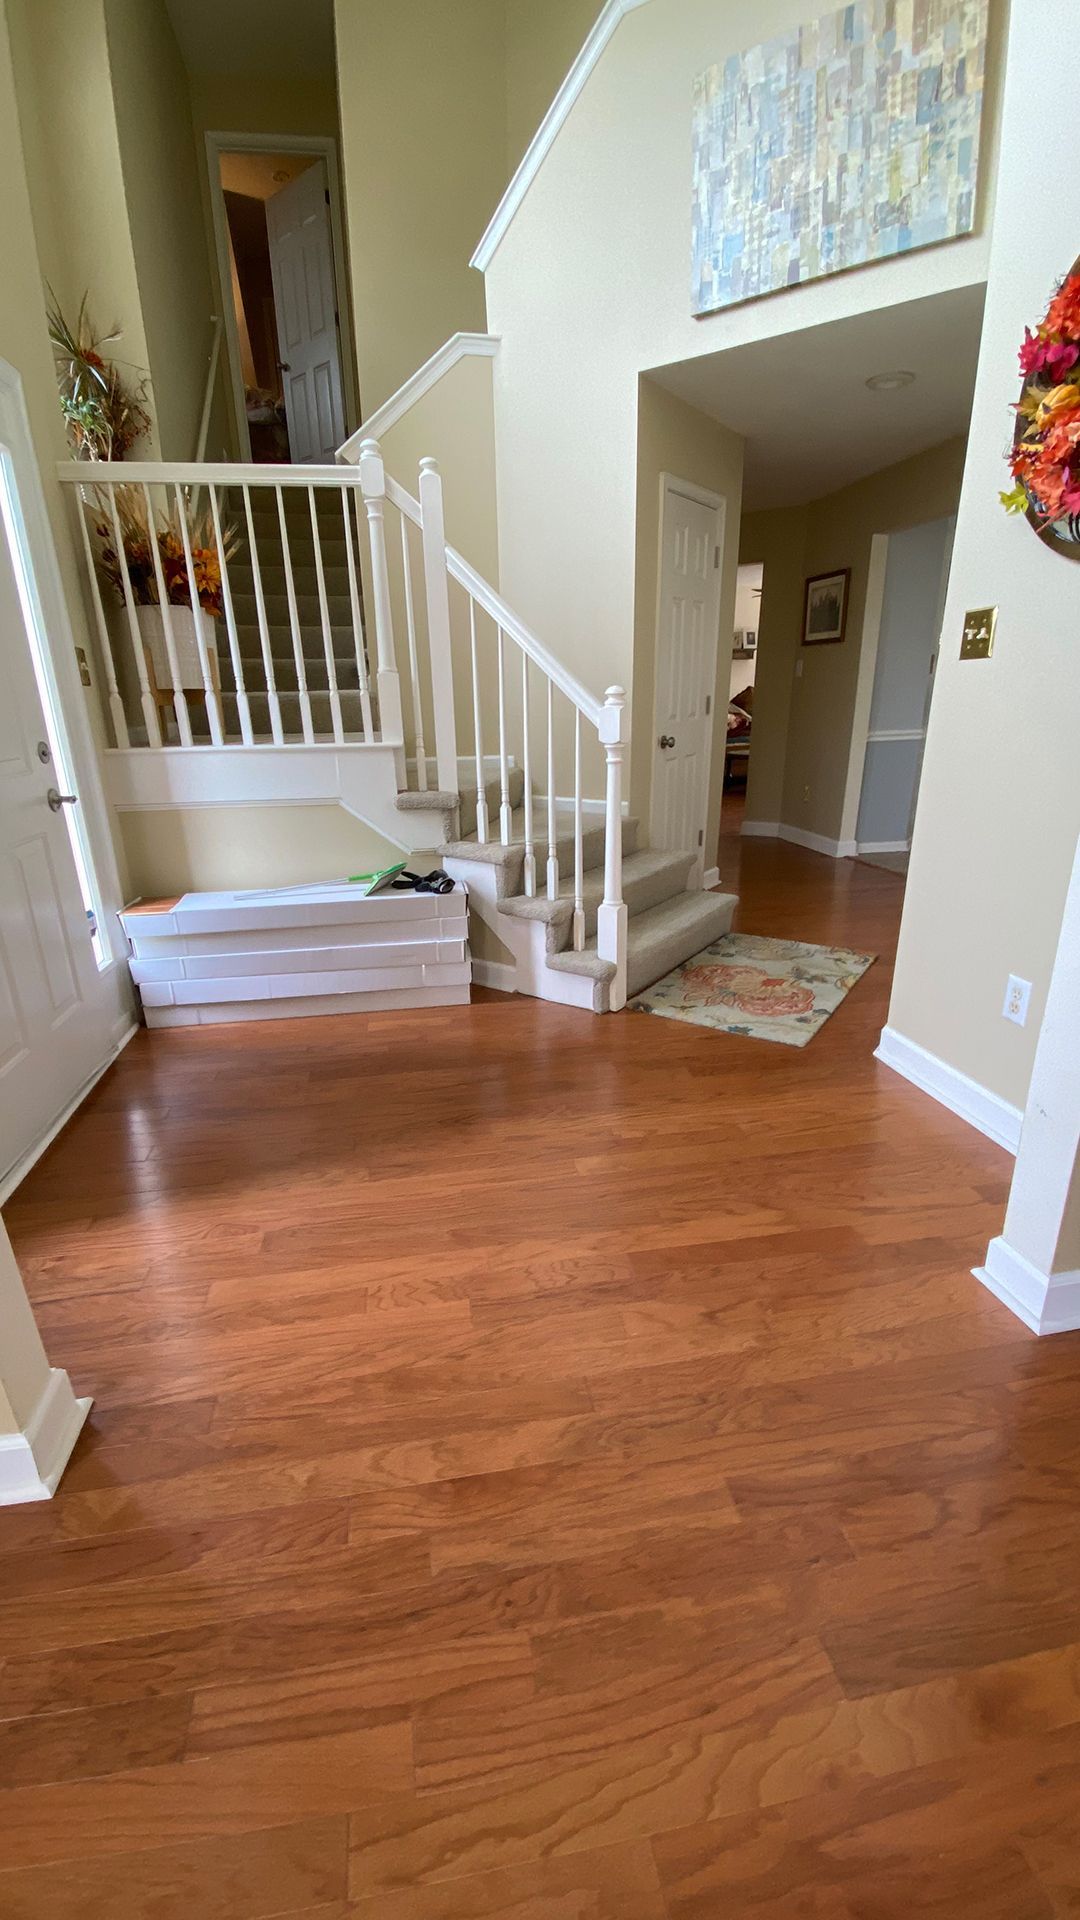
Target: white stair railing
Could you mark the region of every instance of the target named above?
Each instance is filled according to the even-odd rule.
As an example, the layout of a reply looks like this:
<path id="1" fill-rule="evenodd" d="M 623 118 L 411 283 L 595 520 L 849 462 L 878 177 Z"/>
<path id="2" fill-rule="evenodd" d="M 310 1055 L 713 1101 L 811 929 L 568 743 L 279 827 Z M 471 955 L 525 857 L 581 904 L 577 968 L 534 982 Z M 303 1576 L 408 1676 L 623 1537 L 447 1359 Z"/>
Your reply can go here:
<path id="1" fill-rule="evenodd" d="M 522 847 L 522 886 L 529 897 L 538 889 L 532 765 L 545 766 L 547 791 L 544 801 L 546 890 L 549 898 L 559 899 L 565 866 L 571 914 L 571 943 L 578 952 L 585 947 L 585 749 L 590 732 L 604 754 L 604 793 L 598 801 L 604 820 L 604 894 L 597 911 L 597 954 L 615 968 L 610 992 L 613 1010 L 625 1004 L 627 911 L 622 895 L 622 797 L 624 758 L 628 740 L 625 692 L 613 686 L 600 702 L 535 637 L 502 598 L 445 539 L 442 485 L 436 462 L 427 458 L 421 465 L 418 500 L 384 472 L 377 442 L 367 441 L 361 450 L 361 470 L 378 471 L 385 505 L 422 531 L 427 614 L 427 661 L 440 789 L 459 790 L 456 707 L 464 705 L 462 736 L 470 741 L 476 782 L 476 835 L 485 844 L 491 833 L 485 741 L 496 747 L 498 839 Z M 451 588 L 464 597 L 461 672 L 455 683 Z M 572 767 L 572 795 L 560 803 L 557 788 L 559 766 Z M 387 651 L 393 654 L 393 618 L 389 592 L 386 597 Z M 533 703 L 531 676 L 540 674 L 544 701 Z M 514 773 L 522 775 L 520 813 L 514 813 Z M 516 648 L 521 671 L 511 672 L 507 648 Z"/>
<path id="2" fill-rule="evenodd" d="M 376 743 L 404 749 L 391 653 L 380 724 L 371 699 L 354 507 L 362 486 L 358 469 L 220 463 L 77 463 L 62 463 L 58 473 L 74 494 L 114 747 L 156 749 Z M 365 500 L 371 525 L 379 502 Z"/>

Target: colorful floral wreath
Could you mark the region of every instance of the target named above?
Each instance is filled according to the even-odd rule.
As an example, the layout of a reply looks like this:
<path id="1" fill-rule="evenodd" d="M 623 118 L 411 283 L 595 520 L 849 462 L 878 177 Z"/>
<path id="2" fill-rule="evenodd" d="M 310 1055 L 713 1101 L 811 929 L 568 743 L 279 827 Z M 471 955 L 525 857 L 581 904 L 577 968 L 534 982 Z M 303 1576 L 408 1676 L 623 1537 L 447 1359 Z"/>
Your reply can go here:
<path id="1" fill-rule="evenodd" d="M 1007 511 L 1024 513 L 1045 540 L 1071 545 L 1080 542 L 1080 261 L 1051 300 L 1044 319 L 1033 334 L 1028 328 L 1018 357 L 1024 384 L 1016 407 L 1017 423 L 1009 462 L 1016 485 L 1000 496 Z"/>

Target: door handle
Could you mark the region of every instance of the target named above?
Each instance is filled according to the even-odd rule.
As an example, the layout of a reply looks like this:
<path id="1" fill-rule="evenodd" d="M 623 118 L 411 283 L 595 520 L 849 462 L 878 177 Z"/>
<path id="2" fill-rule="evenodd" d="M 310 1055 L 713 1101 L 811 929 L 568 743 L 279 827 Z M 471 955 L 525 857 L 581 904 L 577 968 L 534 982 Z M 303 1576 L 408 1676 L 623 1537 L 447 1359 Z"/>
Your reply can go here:
<path id="1" fill-rule="evenodd" d="M 291 371 L 291 364 L 280 360 L 277 363 L 278 370 L 282 372 Z"/>
<path id="2" fill-rule="evenodd" d="M 73 794 L 61 794 L 56 787 L 49 787 L 46 797 L 48 806 L 54 813 L 58 813 L 64 805 L 77 805 L 77 796 Z"/>
<path id="3" fill-rule="evenodd" d="M 676 744 L 675 737 L 665 734 L 661 734 L 658 741 L 659 747 L 663 749 L 668 748 L 673 748 Z"/>

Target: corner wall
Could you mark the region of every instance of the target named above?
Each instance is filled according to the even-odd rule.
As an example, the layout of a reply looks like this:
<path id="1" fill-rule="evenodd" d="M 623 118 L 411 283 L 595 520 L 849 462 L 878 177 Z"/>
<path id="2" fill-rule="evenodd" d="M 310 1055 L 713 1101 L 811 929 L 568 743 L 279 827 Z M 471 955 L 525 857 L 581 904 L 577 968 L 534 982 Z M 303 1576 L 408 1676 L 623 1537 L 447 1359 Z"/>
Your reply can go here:
<path id="1" fill-rule="evenodd" d="M 1080 239 L 1070 197 L 1045 192 L 1046 180 L 1072 176 L 1074 101 L 1068 62 L 1047 58 L 1047 48 L 1067 44 L 1076 24 L 1072 0 L 1046 0 L 1040 8 L 1014 8 L 1010 31 L 999 189 L 980 362 L 889 1022 L 894 1032 L 1015 1107 L 1024 1106 L 1080 824 L 1080 565 L 1047 550 L 1023 521 L 1005 517 L 997 493 L 1010 484 L 1005 459 L 1019 387 L 1016 354 L 1026 326 L 1038 323 L 1052 289 L 1072 267 Z M 999 607 L 995 653 L 989 661 L 960 662 L 959 646 L 965 608 Z M 1026 1027 L 1004 1021 L 1001 1010 L 1009 973 L 1034 983 Z M 1038 102 L 1038 143 L 1032 141 L 1032 102 Z"/>

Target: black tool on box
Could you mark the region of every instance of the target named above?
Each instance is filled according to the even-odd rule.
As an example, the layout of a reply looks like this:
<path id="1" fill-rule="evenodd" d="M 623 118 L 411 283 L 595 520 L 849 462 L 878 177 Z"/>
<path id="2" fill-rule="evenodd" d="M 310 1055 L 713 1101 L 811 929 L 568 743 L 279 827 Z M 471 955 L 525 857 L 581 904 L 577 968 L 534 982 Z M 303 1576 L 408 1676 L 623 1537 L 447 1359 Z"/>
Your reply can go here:
<path id="1" fill-rule="evenodd" d="M 420 893 L 443 895 L 453 891 L 455 883 L 451 877 L 441 870 L 434 870 L 422 877 L 405 869 L 392 881 L 392 887 L 396 890 L 410 890 Z"/>

